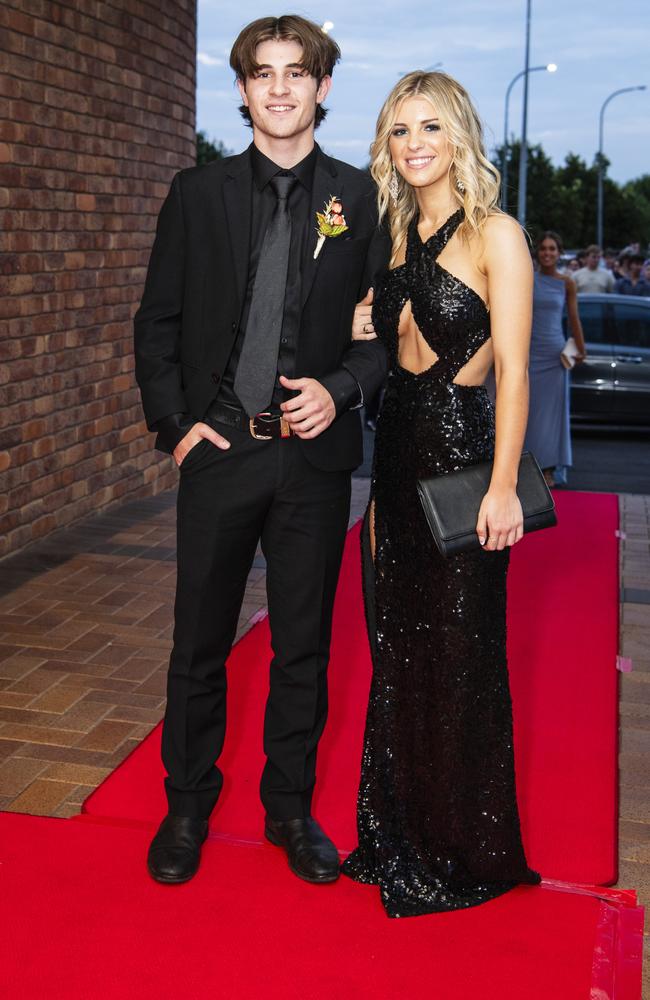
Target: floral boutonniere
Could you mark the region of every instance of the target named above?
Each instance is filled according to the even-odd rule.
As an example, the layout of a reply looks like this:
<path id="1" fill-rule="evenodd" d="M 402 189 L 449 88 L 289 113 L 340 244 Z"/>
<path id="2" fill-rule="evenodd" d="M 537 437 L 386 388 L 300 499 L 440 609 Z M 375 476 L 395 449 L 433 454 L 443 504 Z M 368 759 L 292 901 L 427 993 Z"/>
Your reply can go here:
<path id="1" fill-rule="evenodd" d="M 318 225 L 317 226 L 318 240 L 314 251 L 313 258 L 317 258 L 321 250 L 326 238 L 339 236 L 348 229 L 343 213 L 343 208 L 342 203 L 337 196 L 330 196 L 329 200 L 324 207 L 324 211 L 316 213 Z"/>

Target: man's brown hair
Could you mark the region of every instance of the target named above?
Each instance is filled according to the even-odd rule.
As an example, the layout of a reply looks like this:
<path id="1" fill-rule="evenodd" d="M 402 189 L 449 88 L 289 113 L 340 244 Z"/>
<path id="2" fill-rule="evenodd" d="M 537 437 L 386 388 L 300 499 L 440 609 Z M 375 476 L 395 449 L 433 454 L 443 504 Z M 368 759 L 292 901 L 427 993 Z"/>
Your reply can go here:
<path id="1" fill-rule="evenodd" d="M 260 67 L 256 60 L 257 47 L 262 43 L 270 40 L 293 41 L 299 44 L 302 49 L 301 66 L 320 83 L 325 76 L 331 76 L 335 65 L 342 55 L 336 42 L 315 23 L 297 15 L 284 15 L 279 17 L 269 17 L 261 18 L 247 25 L 239 34 L 230 52 L 230 65 L 239 80 L 244 84 L 247 79 L 259 71 Z M 319 104 L 316 109 L 315 126 L 317 128 L 326 116 L 327 110 Z M 248 108 L 243 104 L 239 110 L 247 124 L 253 126 Z"/>

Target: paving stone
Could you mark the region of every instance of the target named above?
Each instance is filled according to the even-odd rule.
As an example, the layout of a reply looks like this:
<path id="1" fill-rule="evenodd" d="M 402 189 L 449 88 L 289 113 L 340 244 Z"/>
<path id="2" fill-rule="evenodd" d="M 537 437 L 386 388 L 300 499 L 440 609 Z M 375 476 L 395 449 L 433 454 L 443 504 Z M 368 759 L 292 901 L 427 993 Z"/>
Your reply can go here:
<path id="1" fill-rule="evenodd" d="M 87 689 L 82 687 L 69 687 L 61 683 L 55 685 L 33 700 L 29 707 L 31 711 L 35 710 L 53 713 L 63 714 L 67 711 L 85 694 Z"/>
<path id="2" fill-rule="evenodd" d="M 19 751 L 24 746 L 23 742 L 16 740 L 10 740 L 0 740 L 0 761 L 10 758 L 15 753 Z"/>
<path id="3" fill-rule="evenodd" d="M 75 684 L 82 685 L 90 690 L 107 691 L 116 693 L 133 691 L 136 686 L 136 682 L 112 678 L 110 675 L 106 677 L 101 677 L 93 676 L 84 672 L 80 672 L 74 675 L 74 680 Z"/>
<path id="4" fill-rule="evenodd" d="M 41 668 L 36 668 L 20 679 L 16 681 L 10 686 L 9 690 L 18 693 L 38 695 L 46 691 L 64 677 L 67 676 L 67 672 L 48 670 L 44 670 Z"/>
<path id="5" fill-rule="evenodd" d="M 81 811 L 80 804 L 75 800 L 68 798 L 59 805 L 54 811 L 52 815 L 56 818 L 68 819 L 73 817 L 79 815 Z"/>
<path id="6" fill-rule="evenodd" d="M 61 762 L 47 765 L 40 761 L 35 762 L 46 768 L 42 776 L 53 781 L 60 781 L 87 786 L 92 789 L 111 773 L 110 768 L 79 764 Z M 18 761 L 30 762 L 28 758 L 19 758 Z M 2 771 L 0 767 L 0 780 L 2 775 Z"/>
<path id="7" fill-rule="evenodd" d="M 113 721 L 104 719 L 76 744 L 79 748 L 102 751 L 107 753 L 114 752 L 134 730 L 135 726 L 131 723 Z"/>
<path id="8" fill-rule="evenodd" d="M 17 723 L 6 723 L 0 729 L 0 740 L 17 740 L 30 743 L 69 747 L 74 745 L 80 738 L 79 733 L 57 729 Z"/>
<path id="9" fill-rule="evenodd" d="M 10 657 L 14 656 L 20 649 L 19 647 L 5 644 L 0 644 L 0 663 Z"/>
<path id="10" fill-rule="evenodd" d="M 0 663 L 0 677 L 13 681 L 21 679 L 41 665 L 44 661 L 44 657 L 28 656 L 15 656 Z"/>
<path id="11" fill-rule="evenodd" d="M 130 657 L 136 655 L 139 650 L 139 646 L 128 646 L 122 643 L 118 644 L 111 642 L 91 657 L 87 662 L 90 664 L 98 663 L 110 666 L 114 668 L 123 666 Z"/>
<path id="12" fill-rule="evenodd" d="M 80 733 L 87 733 L 100 721 L 104 718 L 111 707 L 89 697 L 96 693 L 89 691 L 78 700 L 66 712 L 59 716 L 55 716 L 56 722 L 51 723 L 60 729 L 70 730 Z"/>
<path id="13" fill-rule="evenodd" d="M 77 662 L 70 660 L 48 660 L 42 664 L 41 669 L 65 673 L 72 678 L 78 676 L 91 676 L 103 678 L 111 675 L 113 668 L 104 664 L 93 664 L 86 662 Z M 67 656 L 69 651 L 65 650 Z"/>
<path id="14" fill-rule="evenodd" d="M 60 804 L 65 800 L 74 786 L 61 782 L 56 782 L 38 778 L 34 781 L 19 795 L 10 804 L 10 811 L 15 812 L 39 815 L 52 815 Z"/>
<path id="15" fill-rule="evenodd" d="M 84 635 L 73 642 L 66 650 L 66 656 L 73 650 L 78 651 L 84 651 L 90 654 L 98 652 L 102 648 L 111 641 L 111 636 L 107 633 L 92 629 Z"/>
<path id="16" fill-rule="evenodd" d="M 29 757 L 51 762 L 59 762 L 76 763 L 106 767 L 113 766 L 106 754 L 99 751 L 91 751 L 86 748 L 78 750 L 75 746 L 69 747 L 31 743 L 18 743 L 12 755 L 19 757 Z M 0 741 L 0 747 L 3 741 Z"/>
<path id="17" fill-rule="evenodd" d="M 0 722 L 7 723 L 15 723 L 39 726 L 49 726 L 54 722 L 57 726 L 61 718 L 54 713 L 38 712 L 22 708 L 0 708 Z"/>
<path id="18" fill-rule="evenodd" d="M 116 706 L 111 710 L 107 716 L 108 719 L 141 723 L 145 723 L 154 726 L 161 720 L 163 714 L 161 709 L 146 709 L 130 706 Z"/>
<path id="19" fill-rule="evenodd" d="M 33 701 L 34 696 L 30 694 L 18 693 L 14 691 L 6 689 L 3 689 L 0 693 L 0 707 L 23 707 Z"/>
<path id="20" fill-rule="evenodd" d="M 142 740 L 136 739 L 127 739 L 111 756 L 106 758 L 106 765 L 113 769 L 120 765 L 140 744 Z"/>
<path id="21" fill-rule="evenodd" d="M 94 784 L 91 785 L 81 784 L 72 791 L 66 800 L 68 804 L 76 806 L 77 814 L 81 813 L 81 808 L 86 799 L 95 791 L 97 786 Z"/>
<path id="22" fill-rule="evenodd" d="M 0 796 L 13 799 L 21 793 L 48 765 L 43 760 L 13 757 L 0 764 Z"/>
<path id="23" fill-rule="evenodd" d="M 621 701 L 619 708 L 621 717 L 639 719 L 646 718 L 650 718 L 650 706 L 643 704 L 639 704 L 632 702 Z M 623 723 L 624 727 L 627 723 Z"/>
<path id="24" fill-rule="evenodd" d="M 650 674 L 643 672 L 637 672 L 622 675 L 620 689 L 622 698 L 627 702 L 633 702 L 636 704 L 650 704 Z"/>
<path id="25" fill-rule="evenodd" d="M 138 694 L 159 696 L 161 698 L 166 696 L 167 678 L 166 671 L 156 671 L 145 681 L 138 686 L 136 690 Z"/>
<path id="26" fill-rule="evenodd" d="M 157 709 L 164 700 L 160 696 L 134 693 L 123 693 L 94 690 L 87 695 L 94 701 L 117 706 L 129 706 L 139 708 Z"/>
<path id="27" fill-rule="evenodd" d="M 619 837 L 621 843 L 642 844 L 646 844 L 650 845 L 650 818 L 645 822 L 636 822 L 625 819 L 619 820 Z"/>
<path id="28" fill-rule="evenodd" d="M 114 679 L 131 680 L 140 683 L 146 680 L 155 672 L 160 668 L 152 661 L 139 656 L 135 656 L 116 669 L 112 671 L 111 675 Z"/>

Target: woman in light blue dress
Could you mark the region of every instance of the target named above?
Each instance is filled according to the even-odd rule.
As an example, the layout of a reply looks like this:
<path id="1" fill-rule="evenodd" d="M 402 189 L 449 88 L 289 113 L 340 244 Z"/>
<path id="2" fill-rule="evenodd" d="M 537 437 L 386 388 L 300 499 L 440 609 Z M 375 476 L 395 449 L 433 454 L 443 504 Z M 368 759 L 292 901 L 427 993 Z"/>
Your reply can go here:
<path id="1" fill-rule="evenodd" d="M 577 364 L 585 358 L 585 341 L 578 313 L 575 283 L 569 275 L 558 272 L 557 263 L 562 251 L 562 244 L 558 234 L 548 231 L 543 233 L 536 247 L 537 269 L 534 278 L 533 318 L 529 368 L 530 396 L 529 416 L 524 448 L 534 455 L 542 469 L 549 486 L 566 484 L 567 469 L 572 463 L 569 411 L 569 371 L 563 366 L 560 356 L 566 343 L 562 325 L 563 314 L 566 307 L 570 332 L 574 339 L 579 353 L 576 359 Z"/>

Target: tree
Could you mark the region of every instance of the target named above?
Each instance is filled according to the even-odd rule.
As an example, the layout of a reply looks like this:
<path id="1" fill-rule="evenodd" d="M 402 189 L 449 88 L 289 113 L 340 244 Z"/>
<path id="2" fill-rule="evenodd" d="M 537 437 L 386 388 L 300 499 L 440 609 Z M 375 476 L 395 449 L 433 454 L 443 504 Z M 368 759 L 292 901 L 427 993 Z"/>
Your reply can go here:
<path id="1" fill-rule="evenodd" d="M 623 187 L 622 191 L 625 201 L 631 206 L 634 218 L 631 242 L 639 241 L 643 250 L 650 245 L 650 174 L 646 174 L 634 180 L 627 182 Z"/>
<path id="2" fill-rule="evenodd" d="M 202 165 L 218 159 L 222 159 L 232 154 L 231 151 L 226 148 L 221 141 L 214 142 L 208 139 L 204 131 L 198 131 L 196 137 L 196 145 L 197 165 Z"/>
<path id="3" fill-rule="evenodd" d="M 539 144 L 528 148 L 527 207 L 527 229 L 533 239 L 546 229 L 555 230 L 562 236 L 565 246 L 575 249 L 582 248 L 595 241 L 598 168 L 598 159 L 590 166 L 579 156 L 569 152 L 562 166 L 556 167 Z M 603 157 L 604 183 L 604 234 L 605 244 L 619 249 L 637 239 L 644 247 L 650 240 L 650 175 L 646 175 L 621 187 L 605 174 L 610 163 Z M 518 194 L 518 174 L 521 143 L 513 141 L 508 148 L 508 212 L 515 216 Z M 503 148 L 498 146 L 493 155 L 494 161 L 501 168 Z"/>

